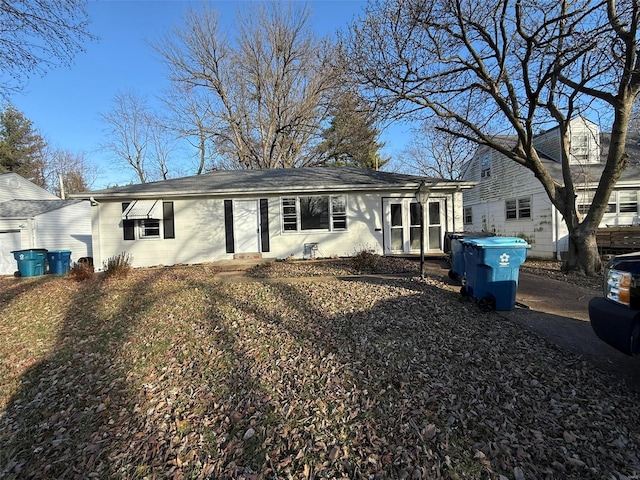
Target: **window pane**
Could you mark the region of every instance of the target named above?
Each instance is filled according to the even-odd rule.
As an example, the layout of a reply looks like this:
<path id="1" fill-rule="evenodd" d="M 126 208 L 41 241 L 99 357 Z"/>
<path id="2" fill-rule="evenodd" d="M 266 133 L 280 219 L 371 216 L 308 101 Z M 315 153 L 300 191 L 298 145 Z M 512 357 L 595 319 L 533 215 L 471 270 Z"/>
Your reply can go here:
<path id="1" fill-rule="evenodd" d="M 587 192 L 582 192 L 578 194 L 577 203 L 577 209 L 580 213 L 585 214 L 587 213 L 593 200 L 594 192 L 591 191 Z"/>
<path id="2" fill-rule="evenodd" d="M 342 230 L 346 229 L 346 200 L 344 196 L 337 196 L 332 198 L 333 230 Z"/>
<path id="3" fill-rule="evenodd" d="M 391 226 L 402 226 L 402 205 L 400 204 L 392 204 L 390 205 L 391 215 Z"/>
<path id="4" fill-rule="evenodd" d="M 283 227 L 284 231 L 297 231 L 296 198 L 283 198 L 282 201 Z"/>
<path id="5" fill-rule="evenodd" d="M 473 223 L 472 212 L 472 208 L 470 207 L 468 207 L 464 209 L 464 222 L 465 224 L 469 224 Z"/>
<path id="6" fill-rule="evenodd" d="M 518 217 L 521 218 L 530 218 L 531 216 L 530 202 L 530 198 L 526 197 L 524 198 L 518 199 L 518 210 L 519 214 Z"/>
<path id="7" fill-rule="evenodd" d="M 437 249 L 441 249 L 441 226 L 432 226 L 434 227 L 429 227 L 428 232 L 428 246 L 430 250 Z"/>
<path id="8" fill-rule="evenodd" d="M 142 237 L 159 237 L 160 233 L 160 226 L 158 220 L 142 220 L 141 223 Z"/>
<path id="9" fill-rule="evenodd" d="M 637 193 L 634 191 L 623 191 L 619 192 L 618 191 L 619 209 L 620 213 L 637 213 Z"/>
<path id="10" fill-rule="evenodd" d="M 417 225 L 419 226 L 421 222 L 420 221 L 420 204 L 416 203 L 411 203 L 410 206 L 410 225 L 414 226 Z"/>
<path id="11" fill-rule="evenodd" d="M 420 248 L 420 237 L 421 227 L 411 226 L 410 229 L 410 246 L 411 250 L 419 250 Z"/>
<path id="12" fill-rule="evenodd" d="M 428 215 L 429 215 L 428 219 L 429 225 L 440 225 L 441 221 L 440 220 L 440 202 L 430 202 L 428 205 Z"/>
<path id="13" fill-rule="evenodd" d="M 305 230 L 324 229 L 328 230 L 329 226 L 329 208 L 328 197 L 300 197 L 300 216 L 301 230 Z"/>
<path id="14" fill-rule="evenodd" d="M 517 219 L 516 200 L 508 200 L 505 202 L 506 208 L 506 219 Z"/>
<path id="15" fill-rule="evenodd" d="M 403 228 L 392 228 L 391 231 L 391 251 L 403 251 Z"/>
<path id="16" fill-rule="evenodd" d="M 489 156 L 484 156 L 481 161 L 481 178 L 486 178 L 491 176 L 491 161 Z"/>

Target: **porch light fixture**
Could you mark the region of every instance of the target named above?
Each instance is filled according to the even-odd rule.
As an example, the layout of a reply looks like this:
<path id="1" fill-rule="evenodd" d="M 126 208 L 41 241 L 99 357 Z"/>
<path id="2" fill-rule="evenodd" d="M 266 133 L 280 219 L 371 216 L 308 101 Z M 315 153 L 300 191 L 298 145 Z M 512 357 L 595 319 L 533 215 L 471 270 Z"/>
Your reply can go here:
<path id="1" fill-rule="evenodd" d="M 420 273 L 421 279 L 425 279 L 424 270 L 424 250 L 425 220 L 424 216 L 425 210 L 425 206 L 429 198 L 430 194 L 430 190 L 426 183 L 423 178 L 415 194 L 415 198 L 420 205 Z"/>

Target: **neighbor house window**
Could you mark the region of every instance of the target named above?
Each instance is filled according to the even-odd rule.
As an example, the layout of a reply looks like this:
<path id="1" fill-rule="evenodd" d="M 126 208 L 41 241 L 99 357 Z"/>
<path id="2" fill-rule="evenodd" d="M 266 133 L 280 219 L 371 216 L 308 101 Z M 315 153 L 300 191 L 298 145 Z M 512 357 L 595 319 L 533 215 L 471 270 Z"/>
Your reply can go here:
<path id="1" fill-rule="evenodd" d="M 637 191 L 618 191 L 618 213 L 636 213 L 638 208 Z"/>
<path id="2" fill-rule="evenodd" d="M 612 214 L 637 213 L 638 209 L 638 191 L 613 191 L 608 200 L 605 213 Z M 585 192 L 579 194 L 577 202 L 577 208 L 580 213 L 585 214 L 587 213 L 593 201 L 594 195 L 593 191 Z"/>
<path id="3" fill-rule="evenodd" d="M 514 220 L 531 218 L 531 201 L 530 197 L 521 197 L 516 199 L 510 199 L 505 202 L 506 218 L 508 220 Z"/>
<path id="4" fill-rule="evenodd" d="M 587 192 L 583 192 L 578 195 L 577 206 L 577 211 L 584 215 L 589 212 L 588 211 L 593 200 L 594 194 L 592 190 Z"/>
<path id="5" fill-rule="evenodd" d="M 346 210 L 346 196 L 301 196 L 297 197 L 282 198 L 281 202 L 282 208 L 282 222 L 283 230 L 292 232 L 297 231 L 320 230 L 328 231 L 339 230 L 345 230 L 347 227 Z"/>
<path id="6" fill-rule="evenodd" d="M 473 219 L 472 212 L 473 211 L 472 207 L 465 207 L 464 210 L 464 224 L 471 224 L 473 223 Z"/>
<path id="7" fill-rule="evenodd" d="M 491 175 L 491 160 L 489 155 L 482 156 L 481 163 L 480 179 L 486 178 L 489 178 Z"/>

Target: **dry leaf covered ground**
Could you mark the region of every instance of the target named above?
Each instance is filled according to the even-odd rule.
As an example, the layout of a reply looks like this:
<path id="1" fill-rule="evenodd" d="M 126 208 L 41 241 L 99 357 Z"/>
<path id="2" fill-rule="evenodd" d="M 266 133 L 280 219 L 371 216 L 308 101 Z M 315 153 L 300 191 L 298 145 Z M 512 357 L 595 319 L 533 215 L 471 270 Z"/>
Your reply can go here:
<path id="1" fill-rule="evenodd" d="M 26 279 L 0 278 L 0 478 L 296 478 L 602 479 L 638 478 L 640 437 L 637 394 L 571 355 L 526 332 L 493 313 L 484 314 L 436 280 L 411 277 L 374 280 L 370 278 L 228 282 L 219 281 L 212 266 L 136 270 L 125 279 L 101 278 L 80 282 L 49 276 Z M 264 275 L 290 274 L 295 268 L 284 264 L 260 268 Z M 332 271 L 329 264 L 322 275 L 330 277 L 345 264 Z"/>

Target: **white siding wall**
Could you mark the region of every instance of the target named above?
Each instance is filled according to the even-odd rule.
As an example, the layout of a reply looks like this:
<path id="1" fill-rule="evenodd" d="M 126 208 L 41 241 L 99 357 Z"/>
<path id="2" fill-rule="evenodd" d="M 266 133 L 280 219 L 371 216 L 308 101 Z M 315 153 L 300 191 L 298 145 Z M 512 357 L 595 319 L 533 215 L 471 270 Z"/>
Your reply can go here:
<path id="1" fill-rule="evenodd" d="M 7 173 L 5 174 L 0 174 L 0 202 L 14 199 L 25 200 L 52 200 L 59 198 L 38 186 L 14 173 Z"/>
<path id="2" fill-rule="evenodd" d="M 92 256 L 91 233 L 90 206 L 89 201 L 84 201 L 42 214 L 35 218 L 35 243 L 27 248 L 45 248 L 49 250 L 70 250 L 72 262 L 82 257 Z"/>
<path id="3" fill-rule="evenodd" d="M 0 254 L 5 260 L 5 267 L 0 269 L 0 274 L 12 274 L 17 268 L 15 262 L 7 264 L 6 260 L 14 259 L 10 251 L 16 249 L 43 248 L 50 250 L 71 250 L 71 260 L 75 261 L 81 257 L 92 256 L 91 226 L 89 201 L 85 201 L 42 214 L 34 218 L 14 219 L 0 219 L 0 232 L 11 232 L 11 245 L 4 245 L 0 242 Z M 9 238 L 8 234 L 5 239 Z"/>
<path id="4" fill-rule="evenodd" d="M 270 241 L 270 252 L 263 256 L 277 258 L 284 258 L 291 256 L 299 258 L 303 257 L 305 243 L 318 243 L 318 255 L 323 257 L 334 256 L 348 256 L 364 249 L 369 249 L 382 255 L 382 240 L 381 195 L 377 194 L 351 194 L 345 193 L 347 200 L 347 231 L 321 232 L 304 231 L 298 232 L 283 232 L 281 222 L 281 205 L 280 196 L 269 197 Z"/>
<path id="5" fill-rule="evenodd" d="M 556 250 L 552 206 L 541 184 L 534 176 L 532 172 L 500 154 L 492 152 L 491 174 L 489 178 L 480 179 L 479 166 L 472 164 L 468 170 L 469 177 L 475 174 L 477 178 L 464 178 L 470 181 L 479 181 L 478 185 L 472 189 L 464 192 L 464 206 L 473 208 L 473 223 L 465 225 L 465 231 L 482 231 L 491 232 L 504 236 L 516 236 L 525 239 L 531 246 L 527 257 L 536 258 L 553 258 Z M 506 199 L 516 199 L 523 197 L 531 197 L 531 218 L 507 221 L 505 203 Z M 483 152 L 479 152 L 471 162 L 478 163 Z"/>
<path id="6" fill-rule="evenodd" d="M 225 251 L 224 203 L 222 199 L 173 199 L 174 211 L 175 240 L 159 238 L 128 240 L 123 240 L 122 201 L 113 202 L 101 201 L 99 205 L 91 207 L 94 223 L 94 260 L 96 269 L 101 269 L 109 258 L 124 252 L 129 253 L 132 257 L 132 264 L 137 267 L 145 266 L 201 263 L 228 257 Z"/>
<path id="7" fill-rule="evenodd" d="M 201 263 L 232 259 L 235 255 L 226 253 L 224 207 L 224 198 L 173 198 L 176 239 L 149 239 L 123 240 L 122 201 L 102 201 L 92 209 L 94 240 L 93 250 L 96 269 L 102 269 L 107 259 L 123 252 L 131 254 L 133 267 Z M 358 193 L 335 193 L 330 195 L 345 195 L 347 199 L 347 231 L 293 232 L 283 232 L 280 195 L 263 195 L 255 197 L 234 197 L 234 200 L 251 200 L 268 199 L 270 251 L 262 254 L 266 258 L 303 257 L 306 243 L 318 243 L 317 255 L 323 257 L 352 255 L 364 249 L 369 249 L 379 254 L 383 254 L 383 235 L 382 198 L 392 196 L 394 192 Z M 462 194 L 458 192 L 453 195 L 437 195 L 447 199 L 447 225 L 443 225 L 443 230 L 462 229 Z M 293 194 L 285 197 L 297 196 Z"/>

